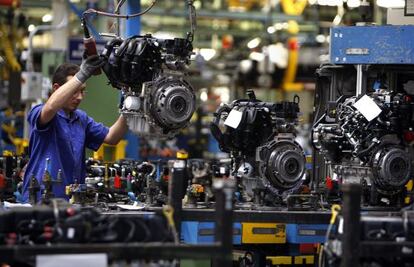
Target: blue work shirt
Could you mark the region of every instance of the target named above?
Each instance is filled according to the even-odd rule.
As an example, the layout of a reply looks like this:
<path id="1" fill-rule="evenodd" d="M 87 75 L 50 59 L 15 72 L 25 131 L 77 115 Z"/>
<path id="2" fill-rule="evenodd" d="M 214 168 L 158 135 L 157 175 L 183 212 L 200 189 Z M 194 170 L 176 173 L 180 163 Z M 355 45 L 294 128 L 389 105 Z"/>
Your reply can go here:
<path id="1" fill-rule="evenodd" d="M 52 120 L 45 126 L 39 127 L 38 123 L 43 104 L 34 106 L 28 115 L 28 121 L 30 125 L 30 130 L 29 153 L 30 158 L 25 172 L 23 184 L 23 197 L 27 202 L 29 193 L 30 178 L 34 175 L 42 186 L 42 179 L 45 169 L 46 159 L 50 157 L 50 173 L 53 180 L 56 180 L 58 171 L 61 168 L 63 185 L 53 184 L 53 191 L 56 197 L 61 197 L 68 198 L 65 193 L 65 186 L 74 183 L 75 179 L 80 183 L 84 183 L 85 177 L 85 147 L 96 151 L 102 144 L 109 130 L 109 129 L 102 124 L 96 122 L 83 111 L 78 109 L 71 113 L 69 118 L 63 110 L 59 110 Z"/>

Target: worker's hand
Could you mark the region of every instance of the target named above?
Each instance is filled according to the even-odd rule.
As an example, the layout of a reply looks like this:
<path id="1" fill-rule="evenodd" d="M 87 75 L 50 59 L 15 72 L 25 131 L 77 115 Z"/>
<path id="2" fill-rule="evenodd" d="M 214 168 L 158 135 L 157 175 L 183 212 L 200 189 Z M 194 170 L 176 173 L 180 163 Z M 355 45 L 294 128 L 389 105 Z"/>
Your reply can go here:
<path id="1" fill-rule="evenodd" d="M 75 76 L 80 82 L 85 83 L 87 79 L 91 77 L 96 70 L 102 67 L 105 63 L 104 59 L 100 57 L 97 55 L 92 55 L 82 62 L 80 69 L 75 75 Z"/>

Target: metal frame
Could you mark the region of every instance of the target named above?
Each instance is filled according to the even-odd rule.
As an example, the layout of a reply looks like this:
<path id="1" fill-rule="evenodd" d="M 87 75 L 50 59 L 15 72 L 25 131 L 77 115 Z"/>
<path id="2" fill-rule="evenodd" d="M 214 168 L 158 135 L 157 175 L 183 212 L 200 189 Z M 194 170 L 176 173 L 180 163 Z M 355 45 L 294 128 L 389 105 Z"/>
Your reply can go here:
<path id="1" fill-rule="evenodd" d="M 208 245 L 192 245 L 154 242 L 144 243 L 124 243 L 72 244 L 28 245 L 0 246 L 0 262 L 5 261 L 21 261 L 34 260 L 33 257 L 37 255 L 52 254 L 74 254 L 97 253 L 107 253 L 109 260 L 122 260 L 145 259 L 157 260 L 160 259 L 212 259 L 213 266 L 231 266 L 232 258 L 232 244 L 233 206 L 232 200 L 233 189 L 231 181 L 224 181 L 220 185 L 216 186 L 216 210 L 211 215 L 210 220 L 215 219 L 215 243 Z M 182 195 L 183 171 L 179 168 L 174 168 L 170 191 L 173 196 Z M 170 198 L 170 205 L 176 208 L 176 214 L 180 215 L 181 200 Z M 176 225 L 180 225 L 181 218 L 175 215 Z M 137 216 L 149 213 L 140 212 L 129 216 Z M 39 207 L 41 210 L 45 207 Z M 8 214 L 13 211 L 7 211 Z"/>
<path id="2" fill-rule="evenodd" d="M 381 258 L 385 259 L 396 258 L 414 259 L 414 241 L 373 241 L 361 240 L 360 232 L 361 230 L 361 216 L 365 216 L 361 212 L 360 204 L 361 200 L 361 193 L 362 189 L 360 185 L 356 184 L 347 184 L 342 187 L 344 193 L 343 212 L 343 229 L 342 244 L 341 267 L 347 267 L 358 266 L 362 259 L 377 259 Z M 393 215 L 389 213 L 377 213 L 376 217 L 380 214 L 385 218 L 389 218 Z M 397 216 L 401 217 L 401 213 Z"/>

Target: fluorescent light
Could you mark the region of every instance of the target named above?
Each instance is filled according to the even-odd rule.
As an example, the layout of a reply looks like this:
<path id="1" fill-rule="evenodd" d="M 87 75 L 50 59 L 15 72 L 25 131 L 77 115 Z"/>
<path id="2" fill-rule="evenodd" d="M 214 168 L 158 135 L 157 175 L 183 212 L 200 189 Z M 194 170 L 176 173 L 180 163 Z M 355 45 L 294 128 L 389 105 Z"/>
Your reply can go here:
<path id="1" fill-rule="evenodd" d="M 31 24 L 28 26 L 28 31 L 30 32 L 34 30 L 35 29 L 35 25 Z"/>
<path id="2" fill-rule="evenodd" d="M 378 0 L 376 1 L 378 6 L 386 8 L 403 8 L 405 5 L 405 1 L 403 0 L 392 0 L 394 1 L 386 0 Z"/>
<path id="3" fill-rule="evenodd" d="M 347 0 L 347 3 L 348 7 L 352 8 L 356 8 L 360 6 L 361 3 L 360 0 Z"/>
<path id="4" fill-rule="evenodd" d="M 270 34 L 272 34 L 276 32 L 276 28 L 274 26 L 270 26 L 267 28 L 267 32 Z"/>
<path id="5" fill-rule="evenodd" d="M 261 38 L 257 38 L 259 37 L 255 38 L 249 41 L 247 45 L 247 46 L 249 49 L 253 49 L 259 46 L 261 42 Z"/>
<path id="6" fill-rule="evenodd" d="M 47 22 L 51 22 L 53 18 L 53 17 L 52 15 L 48 13 L 49 14 L 45 14 L 42 18 L 42 22 L 47 23 Z"/>
<path id="7" fill-rule="evenodd" d="M 317 0 L 318 5 L 327 6 L 339 6 L 343 4 L 343 0 Z"/>

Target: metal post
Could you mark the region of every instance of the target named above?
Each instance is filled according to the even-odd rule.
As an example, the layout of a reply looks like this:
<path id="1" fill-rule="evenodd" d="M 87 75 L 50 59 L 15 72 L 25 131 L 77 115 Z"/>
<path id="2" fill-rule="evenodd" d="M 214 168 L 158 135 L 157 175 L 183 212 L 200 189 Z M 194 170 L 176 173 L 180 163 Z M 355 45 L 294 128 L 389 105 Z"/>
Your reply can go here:
<path id="1" fill-rule="evenodd" d="M 140 159 L 139 150 L 136 148 L 140 146 L 140 138 L 138 137 L 129 130 L 128 131 L 125 136 L 127 142 L 126 153 L 128 158 Z M 121 20 L 125 22 L 125 37 L 127 38 L 134 35 L 139 35 L 141 32 L 141 20 L 139 15 L 138 17 L 130 18 L 126 20 Z M 141 0 L 128 0 L 126 4 L 127 14 L 133 14 L 141 12 Z M 118 20 L 118 27 L 120 25 Z"/>
<path id="2" fill-rule="evenodd" d="M 126 30 L 125 28 L 126 37 L 129 37 L 135 35 L 139 35 L 141 31 L 141 21 L 139 15 L 138 17 L 130 18 L 126 20 Z M 127 1 L 127 14 L 133 14 L 138 13 L 141 11 L 141 7 L 140 0 L 136 0 L 132 1 Z"/>
<path id="3" fill-rule="evenodd" d="M 342 209 L 344 221 L 343 226 L 342 248 L 341 267 L 355 267 L 359 266 L 360 237 L 360 208 L 362 189 L 361 185 L 357 184 L 343 184 L 341 188 L 343 192 L 343 202 Z"/>
<path id="4" fill-rule="evenodd" d="M 213 186 L 216 192 L 216 206 L 215 235 L 215 241 L 220 242 L 222 250 L 224 254 L 222 258 L 213 261 L 213 266 L 217 267 L 220 266 L 232 266 L 232 259 L 231 252 L 232 254 L 233 236 L 233 196 L 235 185 L 235 181 L 228 179 L 219 179 L 214 182 Z"/>
<path id="5" fill-rule="evenodd" d="M 53 16 L 52 25 L 57 27 L 67 16 L 69 12 L 67 1 L 63 0 L 54 0 L 56 1 L 52 1 L 52 10 Z M 53 42 L 51 44 L 51 48 L 57 49 L 66 50 L 68 45 L 69 27 L 63 27 L 58 30 L 54 31 L 52 31 L 52 37 Z"/>
<path id="6" fill-rule="evenodd" d="M 358 96 L 362 94 L 363 78 L 363 74 L 362 65 L 360 64 L 356 66 L 357 68 L 357 73 L 356 90 L 356 96 Z"/>
<path id="7" fill-rule="evenodd" d="M 185 160 L 175 160 L 173 167 L 171 170 L 171 176 L 169 180 L 168 191 L 168 204 L 173 208 L 174 212 L 174 220 L 177 230 L 178 237 L 180 236 L 181 226 L 182 205 L 182 201 L 184 193 L 184 183 L 186 172 L 186 164 Z"/>

